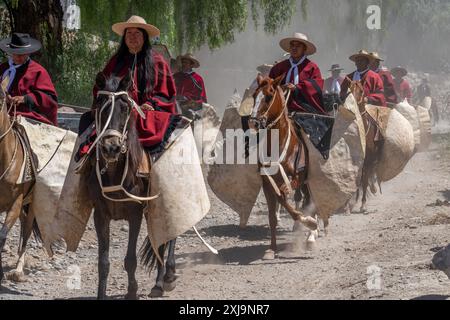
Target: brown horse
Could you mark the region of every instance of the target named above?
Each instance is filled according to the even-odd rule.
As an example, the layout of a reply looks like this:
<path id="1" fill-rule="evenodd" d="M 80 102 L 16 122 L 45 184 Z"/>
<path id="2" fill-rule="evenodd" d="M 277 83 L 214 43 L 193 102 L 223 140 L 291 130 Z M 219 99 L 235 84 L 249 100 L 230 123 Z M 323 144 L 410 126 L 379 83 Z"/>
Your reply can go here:
<path id="1" fill-rule="evenodd" d="M 148 175 L 138 175 L 138 169 L 141 162 L 145 160 L 144 151 L 139 141 L 135 124 L 137 113 L 143 116 L 142 110 L 129 97 L 127 93 L 131 83 L 130 74 L 118 84 L 106 79 L 101 73 L 97 76 L 96 83 L 100 90 L 94 105 L 96 112 L 96 129 L 99 137 L 96 152 L 90 158 L 90 167 L 84 181 L 94 205 L 94 220 L 98 241 L 98 270 L 99 274 L 98 293 L 98 299 L 105 299 L 108 274 L 110 265 L 109 260 L 110 225 L 111 220 L 127 220 L 129 225 L 129 238 L 127 251 L 124 263 L 128 276 L 128 291 L 125 299 L 137 299 L 138 285 L 135 276 L 137 265 L 136 247 L 145 206 L 155 197 L 149 197 L 150 191 L 150 180 Z M 175 260 L 174 256 L 175 240 L 171 240 L 169 244 L 169 255 L 165 273 L 163 264 L 158 260 L 158 272 L 156 284 L 152 290 L 151 296 L 162 296 L 164 290 L 169 291 L 175 289 Z M 155 261 L 153 249 L 147 237 L 141 252 L 144 264 L 150 264 Z M 167 245 L 159 247 L 159 256 L 163 258 Z"/>
<path id="2" fill-rule="evenodd" d="M 361 180 L 361 185 L 356 194 L 356 203 L 359 199 L 360 189 L 362 189 L 362 202 L 360 212 L 367 212 L 366 204 L 368 187 L 370 186 L 372 193 L 376 193 L 375 178 L 376 180 L 376 167 L 379 159 L 382 146 L 382 141 L 376 141 L 377 131 L 377 124 L 373 118 L 368 114 L 365 108 L 367 101 L 361 81 L 351 81 L 349 78 L 350 84 L 349 88 L 356 101 L 363 120 L 366 137 L 366 147 Z M 347 212 L 351 211 L 351 206 L 347 207 Z"/>
<path id="3" fill-rule="evenodd" d="M 307 151 L 304 143 L 301 138 L 297 135 L 295 128 L 288 116 L 285 96 L 280 84 L 283 77 L 280 77 L 274 80 L 268 77 L 263 78 L 259 74 L 257 78 L 258 87 L 254 95 L 255 100 L 261 92 L 264 97 L 259 105 L 254 107 L 253 114 L 249 121 L 250 127 L 256 130 L 261 134 L 261 130 L 267 130 L 267 134 L 266 143 L 268 151 L 272 150 L 272 143 L 279 147 L 280 157 L 277 162 L 270 164 L 275 166 L 276 170 L 267 174 L 262 174 L 263 184 L 263 190 L 267 201 L 269 212 L 269 221 L 271 233 L 271 243 L 270 248 L 266 251 L 263 259 L 270 260 L 274 259 L 277 250 L 276 237 L 276 229 L 277 223 L 276 210 L 277 202 L 284 207 L 295 221 L 299 221 L 311 230 L 317 230 L 317 223 L 315 219 L 305 215 L 300 211 L 290 205 L 288 201 L 288 197 L 291 192 L 302 187 L 306 179 L 307 171 L 307 165 L 304 161 L 302 168 L 298 168 L 299 161 L 299 157 L 303 157 L 307 159 L 306 155 Z M 279 141 L 272 141 L 271 134 L 271 130 L 278 130 L 279 137 Z M 268 164 L 259 156 L 259 162 L 262 173 Z M 261 148 L 261 140 L 259 144 Z"/>
<path id="4" fill-rule="evenodd" d="M 9 232 L 19 218 L 21 222 L 21 232 L 19 248 L 19 258 L 16 269 L 8 274 L 8 278 L 19 282 L 23 276 L 23 269 L 25 261 L 25 252 L 27 242 L 34 230 L 37 237 L 39 232 L 35 218 L 32 214 L 28 214 L 28 207 L 26 203 L 32 190 L 35 180 L 24 183 L 18 183 L 18 181 L 25 155 L 15 127 L 16 118 L 9 116 L 7 99 L 2 89 L 0 89 L 0 106 L 1 104 L 0 116 L 0 213 L 6 212 L 6 218 L 0 230 L 0 287 L 4 274 L 2 264 L 2 252 Z"/>

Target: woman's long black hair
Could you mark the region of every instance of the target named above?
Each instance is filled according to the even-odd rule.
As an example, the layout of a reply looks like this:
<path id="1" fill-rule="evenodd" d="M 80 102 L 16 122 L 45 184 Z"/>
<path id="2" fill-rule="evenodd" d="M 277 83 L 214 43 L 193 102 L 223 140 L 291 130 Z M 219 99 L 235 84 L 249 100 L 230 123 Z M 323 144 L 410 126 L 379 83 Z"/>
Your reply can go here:
<path id="1" fill-rule="evenodd" d="M 143 33 L 144 39 L 144 43 L 141 51 L 137 55 L 137 73 L 139 96 L 147 92 L 151 92 L 153 88 L 154 74 L 154 65 L 152 55 L 152 46 L 150 42 L 148 33 L 142 28 L 137 28 Z M 115 55 L 118 62 L 116 66 L 116 70 L 112 71 L 115 73 L 119 72 L 122 67 L 122 63 L 127 60 L 125 59 L 130 59 L 130 55 L 134 60 L 134 56 L 130 53 L 128 48 L 125 42 L 125 36 L 127 29 L 125 29 L 121 41 L 120 45 Z"/>

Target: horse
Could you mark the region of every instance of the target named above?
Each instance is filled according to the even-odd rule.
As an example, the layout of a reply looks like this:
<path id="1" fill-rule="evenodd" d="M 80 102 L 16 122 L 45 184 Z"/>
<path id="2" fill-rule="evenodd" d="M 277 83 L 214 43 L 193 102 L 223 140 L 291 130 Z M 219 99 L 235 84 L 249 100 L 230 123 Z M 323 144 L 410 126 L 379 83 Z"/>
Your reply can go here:
<path id="1" fill-rule="evenodd" d="M 356 194 L 356 202 L 358 202 L 360 194 L 360 188 L 362 191 L 362 200 L 360 211 L 363 212 L 367 212 L 366 201 L 367 203 L 367 194 L 369 186 L 372 193 L 376 193 L 377 189 L 375 185 L 376 175 L 376 168 L 380 157 L 382 146 L 382 141 L 376 141 L 377 131 L 377 124 L 367 112 L 365 108 L 367 102 L 362 82 L 360 81 L 353 81 L 349 79 L 350 83 L 349 89 L 355 99 L 362 117 L 364 125 L 366 146 L 365 155 L 362 172 L 361 185 Z M 346 209 L 349 214 L 351 210 L 350 204 Z"/>
<path id="2" fill-rule="evenodd" d="M 128 95 L 128 91 L 132 83 L 132 77 L 128 75 L 121 80 L 119 84 L 113 79 L 108 79 L 100 72 L 96 78 L 96 85 L 100 90 L 94 104 L 97 135 L 95 146 L 95 157 L 91 155 L 89 159 L 89 166 L 84 181 L 88 190 L 89 197 L 94 202 L 94 221 L 98 242 L 98 271 L 99 277 L 97 299 L 106 299 L 106 288 L 110 265 L 109 256 L 110 224 L 111 220 L 127 220 L 129 225 L 129 236 L 127 252 L 124 262 L 125 269 L 128 275 L 128 289 L 125 299 L 137 299 L 138 284 L 135 277 L 137 262 L 136 246 L 141 226 L 142 218 L 146 213 L 144 209 L 149 201 L 155 200 L 156 196 L 149 196 L 151 189 L 149 175 L 138 175 L 139 165 L 146 160 L 144 150 L 139 141 L 135 124 L 137 116 L 145 116 L 141 109 Z M 163 296 L 164 290 L 169 291 L 174 290 L 176 283 L 174 249 L 175 251 L 175 239 L 158 249 L 160 258 L 164 259 L 165 248 L 169 247 L 168 256 L 165 271 L 163 261 L 158 260 L 158 273 L 155 285 L 150 293 L 150 297 Z M 141 248 L 141 260 L 143 264 L 152 267 L 155 260 L 155 255 L 148 236 Z"/>
<path id="3" fill-rule="evenodd" d="M 259 105 L 253 107 L 253 112 L 249 120 L 249 127 L 257 131 L 267 129 L 267 148 L 271 151 L 271 144 L 274 143 L 278 145 L 281 153 L 279 160 L 274 164 L 279 167 L 275 175 L 262 175 L 263 185 L 263 191 L 267 201 L 269 212 L 269 222 L 271 234 L 271 240 L 270 249 L 266 250 L 263 260 L 273 260 L 277 251 L 276 235 L 277 219 L 276 215 L 277 203 L 284 207 L 295 221 L 299 221 L 309 229 L 313 231 L 317 229 L 317 223 L 315 219 L 309 216 L 305 216 L 301 211 L 291 206 L 288 201 L 288 197 L 293 191 L 303 187 L 307 174 L 307 163 L 301 170 L 297 170 L 298 157 L 304 156 L 307 160 L 307 150 L 302 138 L 297 135 L 295 128 L 288 116 L 287 109 L 287 100 L 280 85 L 283 76 L 273 79 L 259 75 L 257 78 L 258 87 L 254 94 L 255 102 L 260 92 L 264 96 Z M 272 130 L 278 130 L 279 134 L 279 141 L 272 141 L 270 131 Z M 263 172 L 266 164 L 259 156 L 259 164 Z"/>
<path id="4" fill-rule="evenodd" d="M 35 182 L 34 176 L 30 181 L 23 183 L 18 183 L 18 181 L 23 163 L 26 158 L 17 132 L 15 128 L 17 119 L 16 116 L 9 117 L 9 113 L 14 106 L 10 106 L 8 111 L 8 105 L 6 95 L 2 87 L 0 90 L 0 103 L 1 107 L 0 114 L 0 195 L 0 212 L 6 212 L 6 218 L 0 230 L 0 287 L 2 281 L 5 276 L 2 263 L 2 256 L 4 247 L 8 234 L 18 219 L 21 221 L 21 229 L 18 253 L 19 257 L 16 265 L 16 269 L 9 272 L 6 276 L 11 280 L 18 281 L 22 281 L 24 275 L 23 271 L 25 260 L 26 245 L 32 233 L 34 232 L 36 239 L 40 240 L 40 232 L 35 218 L 33 214 L 28 212 L 29 199 Z"/>

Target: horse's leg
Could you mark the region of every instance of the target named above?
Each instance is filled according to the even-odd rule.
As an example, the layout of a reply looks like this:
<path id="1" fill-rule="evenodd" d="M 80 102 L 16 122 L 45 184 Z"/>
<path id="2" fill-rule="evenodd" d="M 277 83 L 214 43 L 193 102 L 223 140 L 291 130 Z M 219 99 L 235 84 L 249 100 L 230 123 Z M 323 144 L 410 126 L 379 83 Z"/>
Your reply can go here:
<path id="1" fill-rule="evenodd" d="M 324 233 L 326 237 L 328 234 L 329 219 L 325 219 L 323 220 L 324 226 Z"/>
<path id="2" fill-rule="evenodd" d="M 164 285 L 164 272 L 165 274 L 164 265 L 157 258 L 157 274 L 155 286 L 152 289 L 150 293 L 150 297 L 154 298 L 158 297 L 162 297 L 164 293 L 163 287 Z M 158 248 L 158 251 L 159 255 L 164 262 L 164 259 L 165 251 L 167 243 L 162 245 Z"/>
<path id="3" fill-rule="evenodd" d="M 271 185 L 264 180 L 263 186 L 263 190 L 265 195 L 268 207 L 269 215 L 269 222 L 271 234 L 271 243 L 270 248 L 265 253 L 262 260 L 271 260 L 275 259 L 275 254 L 277 250 L 276 237 L 276 229 L 277 223 L 276 214 L 277 200 Z"/>
<path id="4" fill-rule="evenodd" d="M 298 221 L 297 220 L 311 230 L 316 230 L 317 228 L 317 220 L 309 216 L 305 216 L 302 212 L 297 210 L 289 204 L 289 203 L 283 195 L 281 196 L 276 196 L 276 197 L 281 205 L 286 209 L 293 219 L 294 221 Z M 271 186 L 268 187 L 272 188 Z"/>
<path id="5" fill-rule="evenodd" d="M 137 296 L 138 284 L 135 277 L 135 274 L 137 266 L 137 261 L 136 250 L 137 242 L 141 226 L 142 220 L 142 213 L 132 215 L 128 221 L 129 225 L 129 233 L 128 246 L 126 256 L 124 262 L 125 269 L 127 273 L 128 277 L 128 291 L 124 299 L 131 300 L 136 300 Z"/>
<path id="6" fill-rule="evenodd" d="M 276 202 L 275 216 L 276 214 L 277 224 L 280 222 L 281 222 L 281 217 L 280 219 L 281 213 L 281 207 L 278 202 L 277 204 Z"/>
<path id="7" fill-rule="evenodd" d="M 367 212 L 366 202 L 367 200 L 367 191 L 369 183 L 369 174 L 368 169 L 364 170 L 363 169 L 362 180 L 362 198 L 360 212 L 364 213 Z"/>
<path id="8" fill-rule="evenodd" d="M 166 272 L 164 276 L 164 280 L 163 287 L 164 291 L 168 291 L 169 292 L 174 290 L 176 286 L 176 282 L 177 278 L 176 274 L 176 270 L 175 251 L 176 239 L 169 241 L 168 256 L 166 262 Z"/>
<path id="9" fill-rule="evenodd" d="M 9 232 L 12 228 L 19 217 L 22 209 L 23 201 L 23 194 L 20 194 L 14 201 L 10 209 L 7 213 L 4 224 L 0 230 L 0 286 L 4 276 L 2 262 L 2 252 Z"/>
<path id="10" fill-rule="evenodd" d="M 25 263 L 25 255 L 27 243 L 32 233 L 33 228 L 33 224 L 35 220 L 35 216 L 33 212 L 29 212 L 28 208 L 24 208 L 23 214 L 21 216 L 21 243 L 19 251 L 19 258 L 15 269 L 7 273 L 6 277 L 10 280 L 17 282 L 21 282 L 24 281 L 24 274 L 23 270 Z"/>
<path id="11" fill-rule="evenodd" d="M 101 211 L 96 208 L 94 212 L 94 222 L 98 240 L 98 273 L 99 277 L 98 288 L 98 292 L 97 299 L 101 300 L 106 299 L 106 294 L 107 280 L 110 268 L 109 255 L 110 228 L 110 219 L 104 215 L 103 215 Z"/>
<path id="12" fill-rule="evenodd" d="M 311 198 L 308 188 L 304 184 L 303 188 L 304 200 L 302 205 L 302 209 L 305 214 L 313 219 L 314 219 L 316 215 L 315 210 L 312 205 Z M 309 230 L 307 238 L 307 247 L 312 250 L 316 242 L 316 238 L 318 238 L 319 232 L 319 225 L 317 221 L 317 228 L 314 230 Z M 297 225 L 298 224 L 300 223 L 296 221 Z"/>

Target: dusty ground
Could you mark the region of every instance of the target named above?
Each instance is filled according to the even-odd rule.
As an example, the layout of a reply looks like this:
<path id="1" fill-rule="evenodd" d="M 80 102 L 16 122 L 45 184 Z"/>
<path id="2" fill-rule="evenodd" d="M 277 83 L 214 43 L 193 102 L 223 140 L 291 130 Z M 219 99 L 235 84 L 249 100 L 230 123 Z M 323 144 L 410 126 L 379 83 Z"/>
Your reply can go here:
<path id="1" fill-rule="evenodd" d="M 448 299 L 450 295 L 450 280 L 442 273 L 431 268 L 430 261 L 435 251 L 450 242 L 450 208 L 444 200 L 450 200 L 450 134 L 436 138 L 429 152 L 415 155 L 403 173 L 392 181 L 383 185 L 383 194 L 369 199 L 369 214 L 336 215 L 332 218 L 329 236 L 319 238 L 316 249 L 312 251 L 305 250 L 302 244 L 306 238 L 289 232 L 293 223 L 283 214 L 278 234 L 280 247 L 283 251 L 275 261 L 261 261 L 269 242 L 268 220 L 263 198 L 259 201 L 251 217 L 248 229 L 243 231 L 238 229 L 238 216 L 211 194 L 212 211 L 198 226 L 199 230 L 211 244 L 219 250 L 219 255 L 215 256 L 206 249 L 191 231 L 179 238 L 176 251 L 179 277 L 177 288 L 162 299 L 410 299 L 419 298 Z M 59 253 L 49 260 L 38 244 L 31 240 L 26 271 L 28 281 L 19 283 L 5 281 L 0 292 L 0 299 L 92 299 L 96 297 L 97 275 L 97 252 L 95 233 L 91 222 L 77 253 Z M 123 264 L 127 240 L 127 227 L 121 222 L 115 222 L 113 226 L 110 257 L 111 269 L 107 294 L 114 299 L 121 299 L 126 292 L 126 274 Z M 149 299 L 148 294 L 154 283 L 155 273 L 150 276 L 140 267 L 137 273 L 140 286 L 139 293 L 141 299 Z M 16 226 L 7 243 L 10 250 L 6 253 L 6 270 L 15 264 L 18 230 Z M 81 289 L 69 289 L 68 282 L 76 273 L 74 266 L 80 267 Z"/>

